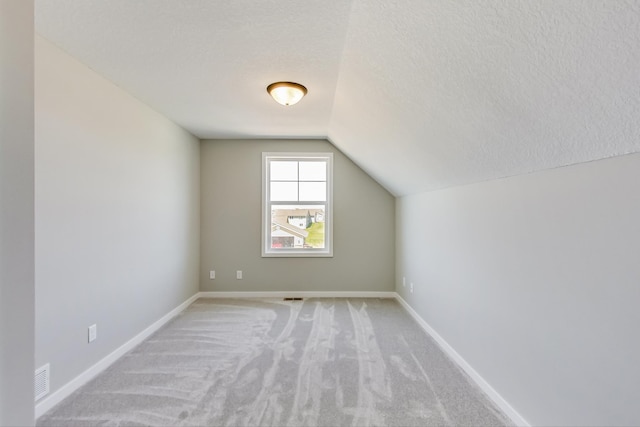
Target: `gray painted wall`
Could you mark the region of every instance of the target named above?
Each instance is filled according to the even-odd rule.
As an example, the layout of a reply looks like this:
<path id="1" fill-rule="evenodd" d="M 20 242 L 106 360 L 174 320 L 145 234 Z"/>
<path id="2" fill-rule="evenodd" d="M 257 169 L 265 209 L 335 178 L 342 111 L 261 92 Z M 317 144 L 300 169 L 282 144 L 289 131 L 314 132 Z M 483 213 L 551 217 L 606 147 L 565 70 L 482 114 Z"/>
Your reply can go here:
<path id="1" fill-rule="evenodd" d="M 393 291 L 395 260 L 394 197 L 372 179 L 326 140 L 209 140 L 201 143 L 201 251 L 200 290 L 205 291 Z M 334 152 L 334 258 L 261 258 L 261 191 L 262 152 Z M 209 270 L 216 270 L 216 280 L 209 280 Z M 236 280 L 236 270 L 243 270 L 243 280 Z"/>
<path id="2" fill-rule="evenodd" d="M 36 176 L 36 367 L 50 361 L 52 392 L 103 358 L 198 291 L 199 211 L 199 140 L 43 39 L 36 37 L 36 90 L 35 94 L 36 124 L 35 154 Z M 87 344 L 87 327 L 95 322 L 98 327 L 98 340 Z"/>
<path id="3" fill-rule="evenodd" d="M 0 0 L 0 248 L 0 425 L 4 426 L 33 425 L 34 333 L 34 153 L 33 72 L 33 0 Z"/>
<path id="4" fill-rule="evenodd" d="M 585 164 L 401 198 L 397 202 L 397 289 L 416 311 L 526 419 L 535 425 L 640 425 L 640 343 L 638 330 L 640 315 L 640 153 Z M 416 286 L 413 294 L 408 292 L 410 281 Z M 407 277 L 407 287 L 402 286 L 402 276 Z"/>

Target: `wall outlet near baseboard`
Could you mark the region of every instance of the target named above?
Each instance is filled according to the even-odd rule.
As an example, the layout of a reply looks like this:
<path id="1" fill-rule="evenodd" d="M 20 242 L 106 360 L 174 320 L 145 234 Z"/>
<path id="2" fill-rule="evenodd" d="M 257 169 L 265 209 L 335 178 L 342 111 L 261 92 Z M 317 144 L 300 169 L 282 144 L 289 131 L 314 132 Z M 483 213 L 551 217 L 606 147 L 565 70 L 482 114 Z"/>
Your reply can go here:
<path id="1" fill-rule="evenodd" d="M 209 276 L 211 280 L 215 279 L 215 272 L 216 271 L 212 270 L 211 269 L 210 274 Z"/>
<path id="2" fill-rule="evenodd" d="M 88 327 L 88 342 L 90 343 L 97 339 L 97 326 L 98 325 L 94 324 Z"/>
<path id="3" fill-rule="evenodd" d="M 241 280 L 243 278 L 243 274 L 242 270 L 237 270 L 236 272 L 236 276 L 237 280 Z"/>

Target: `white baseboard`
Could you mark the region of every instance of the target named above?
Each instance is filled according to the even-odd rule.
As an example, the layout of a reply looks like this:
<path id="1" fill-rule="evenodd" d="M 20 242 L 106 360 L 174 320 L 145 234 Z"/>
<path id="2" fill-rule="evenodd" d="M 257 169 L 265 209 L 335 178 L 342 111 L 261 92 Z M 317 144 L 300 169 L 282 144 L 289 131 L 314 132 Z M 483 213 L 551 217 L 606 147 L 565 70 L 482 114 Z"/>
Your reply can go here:
<path id="1" fill-rule="evenodd" d="M 446 340 L 439 335 L 402 297 L 396 293 L 395 298 L 403 307 L 416 321 L 439 345 L 448 356 L 471 377 L 471 378 L 483 391 L 517 426 L 530 427 L 530 425 L 499 393 L 464 359 L 448 344 Z"/>
<path id="2" fill-rule="evenodd" d="M 185 309 L 199 297 L 197 293 L 175 308 L 117 349 L 102 359 L 56 391 L 35 405 L 35 415 L 36 419 L 67 397 L 94 378 L 125 354 L 158 330 L 177 315 Z"/>
<path id="3" fill-rule="evenodd" d="M 290 297 L 313 298 L 395 298 L 396 292 L 354 291 L 322 291 L 318 292 L 310 291 L 286 291 L 264 292 L 231 292 L 213 291 L 211 292 L 200 292 L 198 297 L 205 298 L 281 298 Z"/>

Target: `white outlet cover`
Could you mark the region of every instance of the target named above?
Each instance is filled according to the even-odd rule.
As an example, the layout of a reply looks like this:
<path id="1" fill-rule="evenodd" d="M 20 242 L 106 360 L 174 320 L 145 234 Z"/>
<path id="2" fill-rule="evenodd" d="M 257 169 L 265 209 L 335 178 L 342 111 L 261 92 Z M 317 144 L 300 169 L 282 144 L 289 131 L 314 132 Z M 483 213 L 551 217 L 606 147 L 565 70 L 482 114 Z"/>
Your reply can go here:
<path id="1" fill-rule="evenodd" d="M 216 271 L 212 270 L 210 272 L 210 279 L 215 279 L 215 272 Z"/>
<path id="2" fill-rule="evenodd" d="M 240 270 L 239 269 L 236 273 L 236 276 L 238 280 L 242 279 L 243 275 L 242 271 Z"/>
<path id="3" fill-rule="evenodd" d="M 97 337 L 97 325 L 95 324 L 93 325 L 91 325 L 88 329 L 88 342 L 90 343 L 94 341 Z"/>

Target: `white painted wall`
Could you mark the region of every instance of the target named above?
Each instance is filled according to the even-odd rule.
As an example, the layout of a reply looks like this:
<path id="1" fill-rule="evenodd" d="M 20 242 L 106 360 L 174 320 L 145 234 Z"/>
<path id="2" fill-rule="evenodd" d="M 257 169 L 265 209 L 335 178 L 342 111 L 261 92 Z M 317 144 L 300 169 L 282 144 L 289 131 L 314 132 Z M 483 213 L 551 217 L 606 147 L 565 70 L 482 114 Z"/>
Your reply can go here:
<path id="1" fill-rule="evenodd" d="M 33 425 L 34 330 L 34 164 L 33 69 L 33 0 L 0 0 L 0 7 L 0 426 L 22 426 Z"/>
<path id="2" fill-rule="evenodd" d="M 205 140 L 201 147 L 201 215 L 202 221 L 200 291 L 392 291 L 394 286 L 395 252 L 395 198 L 326 140 Z M 333 258 L 262 258 L 261 251 L 262 152 L 334 152 L 333 169 Z M 209 270 L 216 270 L 216 280 L 209 280 Z M 243 270 L 243 280 L 236 280 L 236 270 Z"/>
<path id="3" fill-rule="evenodd" d="M 198 291 L 199 203 L 199 140 L 40 37 L 36 37 L 35 109 L 36 113 L 35 165 L 36 237 L 36 367 L 50 362 L 52 392 L 71 380 Z M 87 327 L 97 323 L 98 341 L 87 344 Z"/>
<path id="4" fill-rule="evenodd" d="M 640 342 L 638 329 L 640 315 L 640 153 L 515 177 L 404 197 L 397 200 L 397 290 L 442 337 L 532 425 L 640 425 Z M 414 294 L 409 293 L 410 281 L 415 285 Z M 407 277 L 407 288 L 402 285 L 402 276 Z"/>

